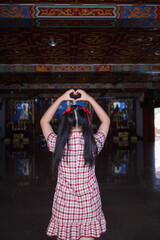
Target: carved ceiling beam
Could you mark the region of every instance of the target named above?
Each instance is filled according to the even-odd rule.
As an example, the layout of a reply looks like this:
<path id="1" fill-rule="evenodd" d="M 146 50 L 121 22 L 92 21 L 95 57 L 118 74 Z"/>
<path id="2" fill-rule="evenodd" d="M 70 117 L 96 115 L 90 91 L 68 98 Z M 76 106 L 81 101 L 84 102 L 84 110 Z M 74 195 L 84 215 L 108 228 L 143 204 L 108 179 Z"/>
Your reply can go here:
<path id="1" fill-rule="evenodd" d="M 31 73 L 42 72 L 46 73 L 65 72 L 112 72 L 119 73 L 121 72 L 125 73 L 160 73 L 160 64 L 68 64 L 64 65 L 64 64 L 59 65 L 47 64 L 0 64 L 0 73 Z"/>
<path id="2" fill-rule="evenodd" d="M 42 5 L 36 4 L 0 4 L 0 18 L 6 19 L 39 19 L 37 20 L 46 19 L 73 19 L 71 20 L 80 19 L 94 19 L 92 20 L 99 19 L 160 19 L 160 5 L 102 5 L 57 5 L 49 4 L 51 5 L 40 4 Z"/>
<path id="3" fill-rule="evenodd" d="M 153 5 L 154 1 L 151 5 L 126 5 L 128 4 L 120 5 L 105 5 L 107 4 L 99 5 L 56 5 L 52 4 L 48 5 L 44 4 L 0 4 L 0 26 L 3 27 L 57 27 L 67 26 L 74 27 L 74 26 L 79 27 L 87 26 L 96 27 L 100 26 L 105 27 L 123 27 L 146 28 L 160 28 L 160 5 Z"/>
<path id="4" fill-rule="evenodd" d="M 136 5 L 149 4 L 159 4 L 159 0 L 72 0 L 72 4 L 76 5 L 81 4 L 104 4 L 132 4 Z M 70 4 L 71 1 L 67 0 L 29 0 L 31 1 L 25 0 L 0 0 L 0 3 L 11 4 L 28 4 L 28 2 L 38 4 Z"/>
<path id="5" fill-rule="evenodd" d="M 56 84 L 23 84 L 23 86 L 21 86 L 18 84 L 4 85 L 6 84 L 0 84 L 0 90 L 10 90 L 15 91 L 13 90 L 18 90 L 19 93 L 23 91 L 24 90 L 55 90 L 60 89 L 62 90 L 74 88 L 75 89 L 94 89 L 92 90 L 99 89 L 101 90 L 114 89 L 112 90 L 121 89 L 123 93 L 125 90 L 126 89 L 131 89 L 135 91 L 137 89 L 142 89 L 140 90 L 149 89 L 160 89 L 160 83 L 119 83 L 115 84 L 109 83 L 104 84 L 100 83 L 90 83 L 92 84 L 85 83 L 81 83 L 77 84 L 73 83 L 65 84 L 58 84 L 54 83 Z"/>

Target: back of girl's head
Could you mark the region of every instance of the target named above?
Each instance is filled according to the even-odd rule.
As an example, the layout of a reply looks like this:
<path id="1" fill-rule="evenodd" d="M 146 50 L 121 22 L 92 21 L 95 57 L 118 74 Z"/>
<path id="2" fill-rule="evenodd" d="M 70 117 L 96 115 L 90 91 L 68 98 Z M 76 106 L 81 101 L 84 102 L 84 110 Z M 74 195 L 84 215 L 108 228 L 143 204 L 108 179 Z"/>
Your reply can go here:
<path id="1" fill-rule="evenodd" d="M 69 108 L 64 112 L 62 116 L 60 125 L 58 130 L 58 134 L 56 144 L 55 151 L 53 157 L 53 169 L 57 167 L 58 167 L 59 163 L 61 160 L 63 153 L 65 145 L 68 144 L 70 134 L 73 128 L 79 128 L 82 130 L 84 141 L 84 154 L 85 164 L 87 164 L 91 166 L 93 166 L 94 162 L 94 156 L 92 156 L 97 154 L 97 147 L 94 139 L 92 130 L 90 122 L 90 112 L 85 108 L 79 105 L 73 105 L 73 106 Z M 68 146 L 68 152 L 69 150 L 69 144 Z"/>
<path id="2" fill-rule="evenodd" d="M 74 105 L 71 107 L 71 111 L 67 113 L 69 115 L 67 116 L 67 124 L 68 124 L 68 126 L 70 129 L 76 127 L 76 128 L 81 128 L 83 129 L 90 124 L 90 117 L 89 117 L 89 111 L 86 109 L 86 111 L 84 109 L 86 108 L 83 108 L 82 106 L 79 105 Z M 88 113 L 86 111 L 88 111 Z M 65 114 L 66 114 L 66 113 Z"/>

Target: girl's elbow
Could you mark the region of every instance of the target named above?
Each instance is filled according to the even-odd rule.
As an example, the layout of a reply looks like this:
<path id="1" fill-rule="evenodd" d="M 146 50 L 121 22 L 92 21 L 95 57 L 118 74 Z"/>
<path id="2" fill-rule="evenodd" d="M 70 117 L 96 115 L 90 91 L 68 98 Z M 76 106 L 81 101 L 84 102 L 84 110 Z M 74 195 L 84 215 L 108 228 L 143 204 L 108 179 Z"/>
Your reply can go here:
<path id="1" fill-rule="evenodd" d="M 111 121 L 109 117 L 107 116 L 103 121 L 102 123 L 106 126 L 110 126 Z"/>
<path id="2" fill-rule="evenodd" d="M 107 116 L 107 122 L 109 122 L 110 124 L 111 121 L 109 116 Z"/>
<path id="3" fill-rule="evenodd" d="M 44 121 L 42 117 L 40 120 L 40 125 L 42 126 L 44 123 Z"/>
<path id="4" fill-rule="evenodd" d="M 42 122 L 40 118 L 40 125 L 42 128 Z"/>
<path id="5" fill-rule="evenodd" d="M 110 125 L 111 121 L 109 117 L 107 117 L 106 121 L 107 125 L 111 126 Z"/>

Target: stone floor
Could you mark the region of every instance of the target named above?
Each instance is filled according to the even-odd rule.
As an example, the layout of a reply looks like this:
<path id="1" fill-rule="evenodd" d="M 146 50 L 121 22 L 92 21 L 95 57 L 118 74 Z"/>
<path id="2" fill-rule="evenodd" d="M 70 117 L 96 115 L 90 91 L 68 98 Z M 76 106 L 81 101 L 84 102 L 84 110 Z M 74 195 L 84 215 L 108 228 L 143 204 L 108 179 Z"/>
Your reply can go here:
<path id="1" fill-rule="evenodd" d="M 104 213 L 107 221 L 107 232 L 102 235 L 100 239 L 107 240 L 160 240 L 160 177 L 159 173 L 160 163 L 160 143 L 145 143 L 140 141 L 132 146 L 118 146 L 107 144 L 97 159 L 96 169 L 96 173 L 100 188 Z M 0 142 L 0 238 L 2 240 L 42 240 L 57 239 L 47 237 L 45 233 L 51 214 L 52 201 L 56 182 L 52 179 L 50 169 L 50 162 L 51 156 L 44 145 L 36 144 L 31 147 L 17 150 Z"/>

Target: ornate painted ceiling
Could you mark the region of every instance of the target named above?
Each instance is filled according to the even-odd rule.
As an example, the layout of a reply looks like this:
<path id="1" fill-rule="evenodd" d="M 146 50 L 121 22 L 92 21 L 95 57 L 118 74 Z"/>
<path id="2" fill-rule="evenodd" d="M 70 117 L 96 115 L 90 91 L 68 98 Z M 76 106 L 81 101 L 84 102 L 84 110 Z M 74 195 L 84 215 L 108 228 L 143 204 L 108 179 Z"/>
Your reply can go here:
<path id="1" fill-rule="evenodd" d="M 160 89 L 160 8 L 158 0 L 133 1 L 131 0 L 99 0 L 95 1 L 79 0 L 73 0 L 71 5 L 66 5 L 69 1 L 48 0 L 44 1 L 32 0 L 28 5 L 26 0 L 7 0 L 5 5 L 0 5 L 0 93 L 12 88 L 24 90 L 37 89 L 39 84 L 41 91 L 45 86 L 48 90 L 59 88 L 66 84 L 78 84 L 81 86 L 92 89 L 110 89 L 134 88 L 134 90 L 148 88 Z M 53 47 L 53 39 L 57 43 Z M 126 5 L 134 3 L 138 5 Z M 63 5 L 53 5 L 58 3 Z M 5 2 L 0 0 L 1 3 Z"/>
<path id="2" fill-rule="evenodd" d="M 29 4 L 27 3 L 44 4 L 136 4 L 134 5 L 139 4 L 159 4 L 159 0 L 70 0 L 72 1 L 66 0 L 29 0 L 31 1 L 25 0 L 0 0 L 0 3 L 11 4 L 20 4 L 24 3 Z"/>
<path id="3" fill-rule="evenodd" d="M 78 64 L 142 64 L 156 64 L 160 63 L 160 31 L 156 29 L 119 28 L 85 27 L 86 28 L 56 27 L 54 28 L 6 28 L 0 30 L 1 39 L 0 40 L 1 45 L 0 54 L 0 64 Z M 53 38 L 58 44 L 54 47 L 50 46 L 50 42 Z"/>

